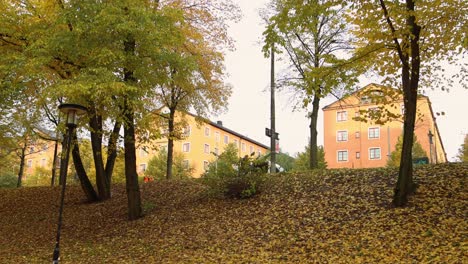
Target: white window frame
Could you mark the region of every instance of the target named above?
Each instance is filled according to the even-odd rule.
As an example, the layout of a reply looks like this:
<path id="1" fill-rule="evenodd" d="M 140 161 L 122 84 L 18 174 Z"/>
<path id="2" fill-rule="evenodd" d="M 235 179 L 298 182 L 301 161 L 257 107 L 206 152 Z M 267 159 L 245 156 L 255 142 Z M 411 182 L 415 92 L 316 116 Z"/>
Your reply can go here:
<path id="1" fill-rule="evenodd" d="M 145 163 L 141 163 L 140 165 L 139 163 L 139 168 L 140 172 L 145 172 L 147 169 L 147 164 Z"/>
<path id="2" fill-rule="evenodd" d="M 368 139 L 372 140 L 373 139 L 380 139 L 380 127 L 369 127 L 368 130 Z M 371 129 L 374 130 L 372 129 L 377 129 L 378 133 L 378 136 L 376 137 L 371 137 L 371 132 L 370 134 Z"/>
<path id="3" fill-rule="evenodd" d="M 46 158 L 42 158 L 41 160 L 40 167 L 46 167 Z"/>
<path id="4" fill-rule="evenodd" d="M 348 162 L 349 160 L 349 151 L 347 150 L 337 150 L 337 162 Z M 346 154 L 346 160 L 340 160 L 340 154 L 341 152 L 345 152 Z"/>
<path id="5" fill-rule="evenodd" d="M 360 151 L 356 151 L 355 156 L 356 159 L 360 159 L 361 155 L 361 152 Z"/>
<path id="6" fill-rule="evenodd" d="M 205 143 L 204 146 L 204 153 L 209 154 L 210 152 L 210 145 Z"/>
<path id="7" fill-rule="evenodd" d="M 27 160 L 27 168 L 32 168 L 33 164 L 33 160 L 32 159 L 28 159 L 30 160 Z"/>
<path id="8" fill-rule="evenodd" d="M 188 159 L 184 159 L 186 160 L 183 160 L 183 163 L 184 169 L 189 169 L 190 165 L 190 161 Z"/>
<path id="9" fill-rule="evenodd" d="M 214 149 L 214 153 L 217 155 L 219 155 L 219 150 L 216 146 Z"/>
<path id="10" fill-rule="evenodd" d="M 355 134 L 355 138 L 360 138 L 360 131 L 356 131 Z"/>
<path id="11" fill-rule="evenodd" d="M 218 142 L 220 141 L 220 133 L 217 131 L 215 131 L 215 141 Z"/>
<path id="12" fill-rule="evenodd" d="M 210 127 L 206 126 L 204 130 L 204 135 L 207 137 L 211 136 L 210 135 Z"/>
<path id="13" fill-rule="evenodd" d="M 370 160 L 381 160 L 382 156 L 381 148 L 379 147 L 371 147 L 368 149 L 369 159 Z M 377 150 L 378 148 L 379 154 L 378 158 L 372 158 L 371 151 L 372 150 Z"/>
<path id="14" fill-rule="evenodd" d="M 347 142 L 348 140 L 348 131 L 346 130 L 338 130 L 336 134 L 336 141 L 339 142 Z M 345 137 L 345 139 L 341 139 L 341 141 L 339 135 L 341 134 L 344 133 Z"/>
<path id="15" fill-rule="evenodd" d="M 185 137 L 189 137 L 191 134 L 191 127 L 192 126 L 188 125 L 184 128 L 183 129 L 183 136 Z"/>
<path id="16" fill-rule="evenodd" d="M 254 147 L 252 146 L 250 146 L 249 150 L 251 151 L 249 152 L 250 154 L 255 152 Z"/>
<path id="17" fill-rule="evenodd" d="M 336 120 L 338 122 L 342 122 L 347 121 L 347 111 L 337 111 Z"/>
<path id="18" fill-rule="evenodd" d="M 206 160 L 204 160 L 203 163 L 203 168 L 206 172 L 209 168 L 209 162 Z"/>
<path id="19" fill-rule="evenodd" d="M 237 139 L 233 139 L 233 142 L 237 148 L 239 147 L 238 144 L 238 140 Z"/>
<path id="20" fill-rule="evenodd" d="M 190 143 L 191 142 L 186 142 L 182 144 L 182 152 L 186 153 L 190 152 L 190 146 L 191 148 Z M 188 146 L 188 149 L 186 150 L 185 151 L 185 146 Z"/>
<path id="21" fill-rule="evenodd" d="M 245 152 L 246 150 L 246 145 L 243 141 L 241 144 L 241 148 L 242 152 Z"/>
<path id="22" fill-rule="evenodd" d="M 229 144 L 229 136 L 228 135 L 224 135 L 224 144 Z"/>

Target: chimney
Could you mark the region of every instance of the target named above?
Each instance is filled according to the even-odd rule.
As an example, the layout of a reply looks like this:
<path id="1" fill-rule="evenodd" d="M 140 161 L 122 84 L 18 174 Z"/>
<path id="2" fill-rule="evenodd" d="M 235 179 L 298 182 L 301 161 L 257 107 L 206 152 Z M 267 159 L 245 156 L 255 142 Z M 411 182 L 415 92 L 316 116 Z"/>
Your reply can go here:
<path id="1" fill-rule="evenodd" d="M 218 120 L 216 123 L 218 124 L 216 125 L 222 126 L 223 126 L 223 125 L 222 121 Z"/>

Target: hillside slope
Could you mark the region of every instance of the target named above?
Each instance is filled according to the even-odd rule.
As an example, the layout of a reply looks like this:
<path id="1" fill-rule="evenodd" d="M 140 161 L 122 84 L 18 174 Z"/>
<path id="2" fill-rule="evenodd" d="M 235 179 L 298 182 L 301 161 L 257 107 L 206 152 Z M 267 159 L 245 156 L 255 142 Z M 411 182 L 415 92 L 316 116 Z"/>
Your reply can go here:
<path id="1" fill-rule="evenodd" d="M 468 193 L 466 187 L 468 163 L 418 167 L 415 172 L 415 179 L 420 186 L 406 208 L 391 208 L 391 200 L 397 171 L 387 169 L 359 170 L 335 170 L 319 173 L 288 174 L 275 176 L 268 181 L 262 193 L 252 199 L 242 200 L 221 200 L 207 197 L 204 186 L 197 181 L 175 182 L 154 182 L 142 184 L 142 195 L 146 216 L 138 221 L 126 222 L 126 198 L 124 186 L 115 186 L 112 200 L 96 204 L 83 203 L 83 195 L 78 186 L 71 186 L 67 190 L 61 246 L 61 263 L 429 263 L 468 263 L 467 225 Z M 0 190 L 0 263 L 46 263 L 51 261 L 54 246 L 60 188 L 38 187 L 7 190 Z"/>

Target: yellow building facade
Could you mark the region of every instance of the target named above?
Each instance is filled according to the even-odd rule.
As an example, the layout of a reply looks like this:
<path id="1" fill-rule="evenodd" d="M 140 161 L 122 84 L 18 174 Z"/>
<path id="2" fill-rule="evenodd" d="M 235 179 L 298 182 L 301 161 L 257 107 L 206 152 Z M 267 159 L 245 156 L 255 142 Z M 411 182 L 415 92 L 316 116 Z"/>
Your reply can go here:
<path id="1" fill-rule="evenodd" d="M 374 84 L 370 84 L 356 92 L 323 108 L 324 118 L 324 143 L 325 159 L 329 168 L 358 168 L 385 167 L 392 151 L 394 151 L 398 138 L 403 134 L 403 122 L 404 106 L 401 94 L 397 90 Z M 426 153 L 430 163 L 436 163 L 447 162 L 446 155 L 429 99 L 425 96 L 419 96 L 417 103 L 417 118 L 415 126 L 415 134 L 419 142 Z M 388 122 L 383 123 L 371 121 L 367 116 L 373 111 L 379 111 L 376 115 L 382 113 L 384 119 L 388 118 Z M 385 100 L 379 100 L 379 96 L 386 96 Z"/>
<path id="2" fill-rule="evenodd" d="M 187 123 L 184 129 L 182 139 L 174 141 L 174 152 L 182 153 L 184 157 L 184 163 L 193 169 L 193 177 L 200 177 L 206 170 L 211 162 L 215 160 L 216 156 L 222 153 L 227 145 L 231 143 L 237 147 L 238 151 L 238 156 L 241 157 L 255 153 L 258 155 L 265 155 L 268 149 L 267 146 L 223 126 L 222 121 L 213 122 L 208 120 L 198 121 L 195 115 L 187 114 L 184 117 Z M 168 142 L 167 138 L 163 138 L 137 148 L 137 162 L 138 172 L 141 176 L 147 168 L 149 160 L 158 154 L 158 151 L 163 149 L 167 150 L 167 146 Z M 182 118 L 179 114 L 178 119 Z"/>
<path id="3" fill-rule="evenodd" d="M 174 140 L 174 153 L 183 153 L 185 165 L 193 169 L 192 177 L 200 177 L 208 167 L 211 162 L 215 160 L 216 156 L 222 153 L 227 145 L 231 143 L 237 146 L 239 158 L 254 153 L 258 155 L 265 155 L 269 147 L 265 145 L 227 128 L 219 121 L 215 122 L 201 119 L 197 121 L 196 116 L 189 114 L 185 114 L 184 117 L 186 124 L 183 134 L 180 140 Z M 29 147 L 25 160 L 24 177 L 34 174 L 37 168 L 52 169 L 55 141 L 49 141 L 40 139 L 34 144 Z M 139 144 L 136 151 L 137 163 L 137 171 L 141 177 L 148 167 L 148 163 L 150 159 L 157 155 L 160 150 L 167 150 L 168 141 L 166 137 L 152 142 L 144 144 Z M 59 143 L 57 153 L 61 153 L 61 145 Z M 182 118 L 179 114 L 178 119 Z"/>

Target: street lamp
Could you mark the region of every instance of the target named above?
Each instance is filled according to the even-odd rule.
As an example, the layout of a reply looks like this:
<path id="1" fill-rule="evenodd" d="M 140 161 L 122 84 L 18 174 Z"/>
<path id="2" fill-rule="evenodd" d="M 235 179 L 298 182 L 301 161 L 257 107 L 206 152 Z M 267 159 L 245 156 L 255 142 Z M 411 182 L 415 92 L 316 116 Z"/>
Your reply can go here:
<path id="1" fill-rule="evenodd" d="M 61 159 L 60 174 L 59 176 L 62 181 L 62 185 L 61 198 L 60 202 L 58 223 L 57 230 L 56 242 L 53 254 L 53 264 L 59 264 L 59 257 L 60 253 L 59 249 L 63 210 L 66 184 L 66 178 L 68 166 L 69 157 L 73 132 L 77 125 L 78 115 L 86 114 L 87 110 L 84 106 L 73 104 L 61 104 L 58 108 L 66 117 L 65 122 L 66 120 L 67 131 L 66 138 L 62 148 L 63 148 L 62 155 L 66 155 Z"/>

